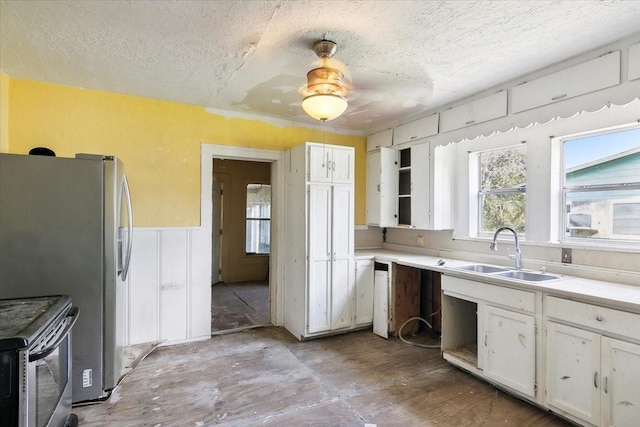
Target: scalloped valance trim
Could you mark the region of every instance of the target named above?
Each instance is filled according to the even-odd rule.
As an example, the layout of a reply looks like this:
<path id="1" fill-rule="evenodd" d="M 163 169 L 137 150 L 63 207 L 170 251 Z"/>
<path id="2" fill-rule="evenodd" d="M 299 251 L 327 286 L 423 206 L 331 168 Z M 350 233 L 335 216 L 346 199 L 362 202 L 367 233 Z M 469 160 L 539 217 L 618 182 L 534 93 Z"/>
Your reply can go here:
<path id="1" fill-rule="evenodd" d="M 595 113 L 611 106 L 619 106 L 637 109 L 638 120 L 640 120 L 640 78 L 614 87 L 551 104 L 515 114 L 510 114 L 501 118 L 445 133 L 438 135 L 438 144 L 445 145 L 467 141 L 473 141 L 479 138 L 493 136 L 497 134 L 505 134 L 517 130 L 527 129 L 532 126 L 544 125 L 562 119 L 571 119 L 586 114 Z"/>

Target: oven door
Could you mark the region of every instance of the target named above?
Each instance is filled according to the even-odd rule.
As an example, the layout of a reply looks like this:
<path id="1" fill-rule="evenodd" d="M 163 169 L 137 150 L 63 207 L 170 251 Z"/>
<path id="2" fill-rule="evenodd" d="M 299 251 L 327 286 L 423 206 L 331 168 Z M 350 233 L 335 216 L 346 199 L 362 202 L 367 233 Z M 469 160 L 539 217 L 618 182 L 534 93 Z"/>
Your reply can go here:
<path id="1" fill-rule="evenodd" d="M 27 427 L 42 427 L 46 426 L 59 427 L 65 426 L 71 412 L 72 397 L 71 390 L 71 330 L 78 316 L 78 311 L 76 307 L 72 307 L 64 318 L 31 350 L 27 359 L 27 403 L 28 412 L 27 421 Z"/>

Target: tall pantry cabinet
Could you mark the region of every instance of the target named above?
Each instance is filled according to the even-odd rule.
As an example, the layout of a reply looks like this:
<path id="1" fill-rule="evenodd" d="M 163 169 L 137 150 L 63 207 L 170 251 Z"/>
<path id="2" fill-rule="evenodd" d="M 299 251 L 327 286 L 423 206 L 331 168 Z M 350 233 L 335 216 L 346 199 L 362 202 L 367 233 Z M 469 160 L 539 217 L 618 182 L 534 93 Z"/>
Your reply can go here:
<path id="1" fill-rule="evenodd" d="M 315 143 L 304 143 L 285 152 L 285 223 L 284 296 L 285 326 L 298 340 L 354 328 L 354 282 L 355 278 L 354 261 L 354 148 Z"/>

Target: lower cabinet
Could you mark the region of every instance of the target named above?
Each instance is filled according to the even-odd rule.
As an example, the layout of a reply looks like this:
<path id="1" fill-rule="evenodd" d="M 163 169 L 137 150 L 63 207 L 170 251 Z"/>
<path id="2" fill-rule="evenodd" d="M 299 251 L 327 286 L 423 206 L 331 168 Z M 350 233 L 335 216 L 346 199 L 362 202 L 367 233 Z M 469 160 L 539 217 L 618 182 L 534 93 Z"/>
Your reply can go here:
<path id="1" fill-rule="evenodd" d="M 374 295 L 373 318 L 373 332 L 381 337 L 388 338 L 389 322 L 390 316 L 389 305 L 391 282 L 391 264 L 376 262 L 374 268 Z"/>
<path id="2" fill-rule="evenodd" d="M 482 349 L 484 353 L 483 362 L 483 370 L 486 377 L 511 388 L 534 399 L 536 390 L 536 370 L 535 319 L 533 315 L 520 313 L 491 306 L 484 305 L 484 322 L 483 329 L 484 335 Z"/>
<path id="3" fill-rule="evenodd" d="M 502 287 L 449 276 L 442 276 L 443 299 L 442 304 L 442 352 L 447 361 L 531 400 L 536 400 L 537 382 L 536 376 L 538 340 L 536 333 L 536 293 Z"/>
<path id="4" fill-rule="evenodd" d="M 374 284 L 374 262 L 371 258 L 370 260 L 355 260 L 355 296 L 354 300 L 355 306 L 355 327 L 370 325 L 373 323 L 373 306 Z"/>
<path id="5" fill-rule="evenodd" d="M 546 336 L 546 377 L 547 405 L 577 422 L 594 425 L 623 427 L 640 425 L 640 345 L 635 343 L 640 341 L 640 316 L 630 313 L 578 302 L 548 296 L 545 301 L 547 307 L 545 332 Z M 623 338 L 628 335 L 628 341 Z"/>

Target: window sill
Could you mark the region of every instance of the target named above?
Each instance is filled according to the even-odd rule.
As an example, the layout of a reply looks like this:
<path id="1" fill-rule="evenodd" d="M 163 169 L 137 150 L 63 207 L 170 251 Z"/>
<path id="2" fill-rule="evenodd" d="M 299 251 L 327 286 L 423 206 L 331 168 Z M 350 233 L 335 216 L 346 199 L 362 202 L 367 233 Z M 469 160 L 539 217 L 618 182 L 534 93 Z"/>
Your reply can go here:
<path id="1" fill-rule="evenodd" d="M 524 247 L 529 246 L 555 248 L 566 248 L 580 250 L 601 251 L 608 252 L 631 253 L 638 253 L 640 250 L 640 243 L 631 243 L 627 244 L 621 243 L 617 243 L 605 244 L 593 242 L 583 242 L 569 241 L 555 242 L 533 241 L 528 241 L 519 236 L 519 244 Z M 463 236 L 453 236 L 453 240 L 467 241 L 490 244 L 493 237 Z M 513 243 L 513 237 L 498 238 L 498 243 Z"/>

